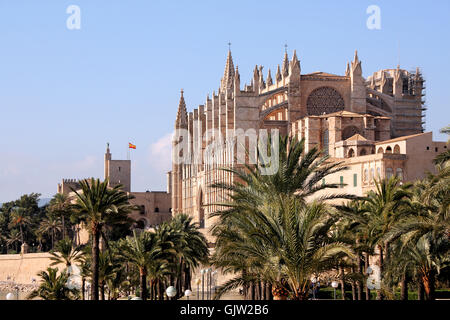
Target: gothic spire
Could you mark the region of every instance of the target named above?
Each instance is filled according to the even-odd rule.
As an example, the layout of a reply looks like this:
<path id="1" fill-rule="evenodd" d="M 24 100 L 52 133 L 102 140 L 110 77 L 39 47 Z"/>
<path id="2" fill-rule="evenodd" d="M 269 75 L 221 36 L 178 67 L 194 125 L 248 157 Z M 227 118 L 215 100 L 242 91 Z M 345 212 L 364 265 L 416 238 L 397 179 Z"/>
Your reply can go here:
<path id="1" fill-rule="evenodd" d="M 289 74 L 289 61 L 287 51 L 285 51 L 284 57 L 282 65 L 282 73 L 283 77 L 287 77 Z"/>
<path id="2" fill-rule="evenodd" d="M 183 94 L 184 92 L 182 88 L 181 91 L 181 95 L 180 99 L 179 104 L 177 115 L 175 125 L 176 128 L 187 128 L 187 113 L 186 106 Z"/>
<path id="3" fill-rule="evenodd" d="M 345 72 L 345 76 L 348 76 L 346 77 L 350 76 L 350 67 L 349 62 L 347 62 L 346 71 Z"/>
<path id="4" fill-rule="evenodd" d="M 272 77 L 271 75 L 271 71 L 269 68 L 268 73 L 268 74 L 266 82 L 267 82 L 267 86 L 271 86 L 273 83 Z"/>
<path id="5" fill-rule="evenodd" d="M 235 75 L 234 66 L 231 53 L 231 51 L 229 48 L 228 53 L 225 68 L 223 77 L 221 81 L 221 85 L 220 87 L 221 91 L 223 91 L 227 88 L 231 88 L 233 86 L 234 76 Z"/>
<path id="6" fill-rule="evenodd" d="M 362 74 L 362 69 L 361 62 L 359 59 L 357 50 L 355 50 L 355 53 L 354 58 L 351 64 L 351 71 L 354 75 L 358 75 L 361 76 Z"/>
<path id="7" fill-rule="evenodd" d="M 277 66 L 276 77 L 276 81 L 279 82 L 282 80 L 282 77 L 280 69 L 280 65 Z"/>

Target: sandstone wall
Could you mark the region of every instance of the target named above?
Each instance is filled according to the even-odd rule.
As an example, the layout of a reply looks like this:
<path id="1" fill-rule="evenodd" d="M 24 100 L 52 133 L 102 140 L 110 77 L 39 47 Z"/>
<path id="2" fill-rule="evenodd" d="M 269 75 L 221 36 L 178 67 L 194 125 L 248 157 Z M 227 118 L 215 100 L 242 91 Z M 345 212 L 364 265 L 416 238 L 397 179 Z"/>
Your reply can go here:
<path id="1" fill-rule="evenodd" d="M 38 272 L 45 270 L 50 266 L 51 262 L 49 253 L 30 253 L 26 254 L 14 254 L 0 255 L 0 281 L 7 281 L 10 276 L 10 281 L 14 281 L 18 284 L 32 284 L 32 277 L 39 283 L 40 277 L 36 276 Z M 60 270 L 64 269 L 64 265 L 57 265 L 58 269 Z"/>

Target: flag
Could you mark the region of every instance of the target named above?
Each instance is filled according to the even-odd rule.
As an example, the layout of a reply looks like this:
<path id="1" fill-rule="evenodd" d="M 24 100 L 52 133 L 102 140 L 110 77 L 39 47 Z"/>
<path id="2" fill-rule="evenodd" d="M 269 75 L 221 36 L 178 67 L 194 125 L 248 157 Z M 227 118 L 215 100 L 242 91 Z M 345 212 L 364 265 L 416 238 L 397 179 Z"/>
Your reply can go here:
<path id="1" fill-rule="evenodd" d="M 136 146 L 131 143 L 129 143 L 129 148 L 132 149 L 136 149 Z"/>

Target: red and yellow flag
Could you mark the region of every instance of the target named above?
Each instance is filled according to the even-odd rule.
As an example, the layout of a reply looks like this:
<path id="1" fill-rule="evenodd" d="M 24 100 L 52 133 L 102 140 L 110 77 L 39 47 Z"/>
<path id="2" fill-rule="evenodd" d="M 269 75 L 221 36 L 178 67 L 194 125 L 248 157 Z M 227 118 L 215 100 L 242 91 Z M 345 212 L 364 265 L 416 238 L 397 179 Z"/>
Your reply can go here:
<path id="1" fill-rule="evenodd" d="M 131 143 L 129 143 L 129 148 L 132 149 L 136 149 L 136 146 Z"/>

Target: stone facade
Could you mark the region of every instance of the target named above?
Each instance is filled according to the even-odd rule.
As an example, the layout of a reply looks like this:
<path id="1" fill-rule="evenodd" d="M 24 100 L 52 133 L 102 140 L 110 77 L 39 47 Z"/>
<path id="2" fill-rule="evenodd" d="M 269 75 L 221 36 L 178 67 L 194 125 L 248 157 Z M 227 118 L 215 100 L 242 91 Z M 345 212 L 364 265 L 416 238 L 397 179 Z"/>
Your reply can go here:
<path id="1" fill-rule="evenodd" d="M 224 73 L 218 91 L 207 97 L 203 105 L 188 113 L 182 90 L 175 125 L 176 132 L 173 141 L 173 158 L 178 157 L 179 147 L 185 138 L 176 133 L 184 129 L 188 132 L 188 151 L 183 163 L 174 163 L 170 173 L 173 214 L 186 213 L 192 216 L 200 225 L 210 241 L 214 242 L 207 229 L 215 222 L 207 216 L 218 208 L 215 204 L 226 198 L 223 191 L 210 188 L 211 183 L 233 181 L 233 175 L 219 169 L 224 166 L 236 166 L 225 161 L 235 155 L 236 145 L 231 138 L 237 131 L 246 132 L 262 129 L 278 129 L 280 134 L 305 138 L 307 149 L 318 146 L 325 154 L 330 154 L 330 161 L 340 161 L 349 166 L 349 170 L 331 177 L 342 184 L 343 191 L 361 195 L 374 186 L 373 179 L 398 174 L 406 181 L 424 177 L 426 171 L 433 171 L 432 158 L 446 147 L 444 143 L 433 142 L 431 133 L 423 133 L 422 123 L 424 107 L 424 80 L 419 69 L 409 72 L 400 68 L 379 70 L 365 80 L 362 75 L 362 64 L 356 51 L 343 76 L 321 72 L 301 74 L 300 62 L 295 52 L 289 61 L 287 52 L 273 79 L 270 69 L 265 79 L 262 66 L 255 66 L 250 83 L 241 87 L 239 69 L 234 67 L 232 56 L 229 50 Z M 207 148 L 212 141 L 223 145 L 222 152 L 214 154 Z M 244 146 L 248 147 L 250 142 L 246 141 Z"/>

